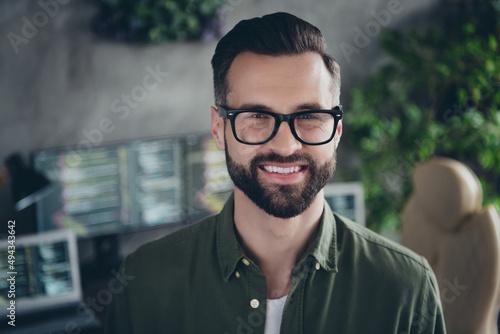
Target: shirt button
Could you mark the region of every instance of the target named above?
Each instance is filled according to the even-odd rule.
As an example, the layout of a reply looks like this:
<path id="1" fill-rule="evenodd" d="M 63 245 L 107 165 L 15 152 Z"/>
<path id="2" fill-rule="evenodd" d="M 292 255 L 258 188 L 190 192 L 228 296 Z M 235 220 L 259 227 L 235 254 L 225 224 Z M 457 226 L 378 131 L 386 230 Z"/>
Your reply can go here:
<path id="1" fill-rule="evenodd" d="M 315 269 L 318 270 L 320 269 L 320 265 L 318 261 L 315 266 Z"/>
<path id="2" fill-rule="evenodd" d="M 240 276 L 240 275 L 239 271 L 237 271 L 236 270 L 235 275 L 238 279 Z"/>
<path id="3" fill-rule="evenodd" d="M 252 299 L 250 302 L 250 306 L 255 309 L 259 307 L 260 304 L 258 300 L 256 299 Z"/>
<path id="4" fill-rule="evenodd" d="M 242 261 L 244 265 L 249 266 L 250 264 L 250 262 L 245 258 L 243 258 Z"/>

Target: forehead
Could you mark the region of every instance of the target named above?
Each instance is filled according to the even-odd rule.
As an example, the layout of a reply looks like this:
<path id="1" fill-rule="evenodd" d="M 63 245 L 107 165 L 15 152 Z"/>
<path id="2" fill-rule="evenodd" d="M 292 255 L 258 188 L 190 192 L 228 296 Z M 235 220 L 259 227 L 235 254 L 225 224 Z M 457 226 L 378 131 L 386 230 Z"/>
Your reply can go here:
<path id="1" fill-rule="evenodd" d="M 333 80 L 320 55 L 312 52 L 297 55 L 269 56 L 247 52 L 239 55 L 235 58 L 229 70 L 228 76 L 229 90 L 227 97 L 227 105 L 232 108 L 237 108 L 244 104 L 259 104 L 268 106 L 272 109 L 277 108 L 284 109 L 307 104 L 320 104 L 324 109 L 332 108 L 334 99 L 332 93 Z"/>

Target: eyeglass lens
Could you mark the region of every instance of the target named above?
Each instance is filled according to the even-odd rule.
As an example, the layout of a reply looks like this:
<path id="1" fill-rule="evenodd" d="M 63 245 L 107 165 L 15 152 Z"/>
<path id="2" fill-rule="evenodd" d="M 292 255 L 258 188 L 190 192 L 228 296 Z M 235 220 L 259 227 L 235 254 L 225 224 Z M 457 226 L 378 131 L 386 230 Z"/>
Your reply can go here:
<path id="1" fill-rule="evenodd" d="M 234 123 L 236 135 L 241 140 L 248 143 L 257 143 L 265 141 L 273 135 L 275 124 L 278 120 L 271 115 L 258 112 L 249 111 L 239 113 L 235 118 Z M 294 119 L 293 126 L 298 137 L 305 142 L 310 143 L 319 143 L 330 140 L 335 130 L 335 121 L 334 116 L 326 113 L 318 113 L 313 112 L 300 115 Z"/>

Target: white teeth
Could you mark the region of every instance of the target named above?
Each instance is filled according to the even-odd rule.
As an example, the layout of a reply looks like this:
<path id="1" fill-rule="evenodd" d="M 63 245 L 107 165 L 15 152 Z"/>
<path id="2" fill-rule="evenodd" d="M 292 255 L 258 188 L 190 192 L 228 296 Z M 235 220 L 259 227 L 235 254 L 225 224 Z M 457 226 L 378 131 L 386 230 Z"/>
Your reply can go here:
<path id="1" fill-rule="evenodd" d="M 272 172 L 282 174 L 289 174 L 298 172 L 301 168 L 298 166 L 285 168 L 274 166 L 263 166 L 263 169 L 269 172 Z"/>

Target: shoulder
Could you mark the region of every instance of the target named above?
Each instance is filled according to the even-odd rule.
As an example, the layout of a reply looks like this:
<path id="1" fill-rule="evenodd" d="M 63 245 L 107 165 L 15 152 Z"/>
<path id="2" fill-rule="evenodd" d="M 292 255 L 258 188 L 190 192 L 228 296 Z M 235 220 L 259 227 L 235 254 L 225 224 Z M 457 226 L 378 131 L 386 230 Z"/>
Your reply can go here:
<path id="1" fill-rule="evenodd" d="M 362 277 L 369 280 L 364 284 L 386 296 L 392 295 L 394 299 L 402 299 L 408 302 L 412 301 L 423 310 L 427 308 L 435 308 L 439 303 L 438 285 L 433 271 L 425 258 L 405 247 L 381 236 L 374 232 L 342 216 L 335 215 L 337 234 L 337 247 L 339 251 L 338 260 L 339 272 L 345 271 L 348 276 Z"/>
<path id="2" fill-rule="evenodd" d="M 429 320 L 436 324 L 436 334 L 443 325 L 439 289 L 435 276 L 426 259 L 407 248 L 383 237 L 370 230 L 343 217 L 335 215 L 337 237 L 338 261 L 338 273 L 342 278 L 341 282 L 352 287 L 358 291 L 358 295 L 363 297 L 367 300 L 375 300 L 378 306 L 385 310 L 393 310 L 388 314 L 396 314 L 401 318 L 397 321 L 404 320 L 402 314 L 407 314 L 408 326 L 412 328 L 412 332 L 427 333 L 435 327 L 429 326 Z"/>
<path id="3" fill-rule="evenodd" d="M 337 231 L 337 246 L 341 255 L 339 257 L 343 256 L 349 260 L 364 266 L 374 272 L 381 272 L 385 274 L 389 273 L 395 277 L 402 277 L 407 278 L 411 276 L 415 278 L 419 277 L 424 279 L 434 275 L 426 259 L 411 250 L 372 231 L 342 216 L 335 214 L 336 227 Z"/>
<path id="4" fill-rule="evenodd" d="M 181 262 L 190 257 L 201 248 L 208 250 L 215 246 L 215 242 L 217 215 L 207 218 L 153 241 L 147 243 L 141 246 L 127 257 L 127 266 L 158 266 L 158 262 L 167 263 L 171 266 L 177 262 Z M 204 252 L 199 252 L 198 256 L 202 256 Z"/>

